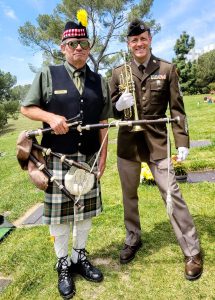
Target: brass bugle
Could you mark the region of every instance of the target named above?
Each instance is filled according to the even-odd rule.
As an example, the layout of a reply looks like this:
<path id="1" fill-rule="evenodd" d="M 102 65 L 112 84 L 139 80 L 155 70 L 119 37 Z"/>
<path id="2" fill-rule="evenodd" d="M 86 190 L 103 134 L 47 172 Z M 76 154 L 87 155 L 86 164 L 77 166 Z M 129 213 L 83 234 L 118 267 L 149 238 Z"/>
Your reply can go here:
<path id="1" fill-rule="evenodd" d="M 84 166 L 84 165 L 75 161 L 71 159 L 67 159 L 65 156 L 65 155 L 53 152 L 50 148 L 46 148 L 38 144 L 33 142 L 32 147 L 39 150 L 46 155 L 51 155 L 55 157 L 59 158 L 62 163 L 69 167 L 74 166 L 81 169 L 86 170 L 84 171 L 94 174 L 97 178 L 97 173 Z"/>
<path id="2" fill-rule="evenodd" d="M 84 206 L 82 205 L 77 201 L 75 199 L 65 187 L 65 186 L 59 183 L 55 178 L 49 171 L 46 166 L 39 161 L 32 153 L 31 155 L 30 153 L 29 158 L 35 165 L 35 166 L 47 176 L 51 182 L 55 183 L 62 193 L 63 194 L 69 198 L 69 199 L 73 201 L 75 205 L 79 210 L 83 210 Z"/>
<path id="3" fill-rule="evenodd" d="M 134 102 L 133 106 L 126 109 L 124 109 L 124 118 L 126 121 L 131 120 L 137 121 L 139 120 L 137 106 L 137 102 L 135 90 L 135 83 L 134 81 L 131 67 L 129 63 L 127 63 L 126 58 L 127 53 L 123 52 L 124 61 L 124 65 L 121 73 L 119 77 L 120 85 L 119 84 L 119 89 L 121 93 L 125 92 L 126 90 L 132 94 L 134 101 Z M 131 131 L 134 132 L 142 131 L 143 129 L 143 127 L 142 127 L 136 123 L 136 125 L 132 127 Z"/>

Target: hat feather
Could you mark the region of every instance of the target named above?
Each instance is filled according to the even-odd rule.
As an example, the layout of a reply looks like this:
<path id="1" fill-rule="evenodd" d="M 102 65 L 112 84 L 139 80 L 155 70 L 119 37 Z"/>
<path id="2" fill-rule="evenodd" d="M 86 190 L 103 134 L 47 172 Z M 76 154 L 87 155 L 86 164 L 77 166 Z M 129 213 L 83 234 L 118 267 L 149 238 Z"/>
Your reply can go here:
<path id="1" fill-rule="evenodd" d="M 79 9 L 77 12 L 77 18 L 78 20 L 82 25 L 83 26 L 87 27 L 88 21 L 88 15 L 87 11 L 83 9 Z"/>

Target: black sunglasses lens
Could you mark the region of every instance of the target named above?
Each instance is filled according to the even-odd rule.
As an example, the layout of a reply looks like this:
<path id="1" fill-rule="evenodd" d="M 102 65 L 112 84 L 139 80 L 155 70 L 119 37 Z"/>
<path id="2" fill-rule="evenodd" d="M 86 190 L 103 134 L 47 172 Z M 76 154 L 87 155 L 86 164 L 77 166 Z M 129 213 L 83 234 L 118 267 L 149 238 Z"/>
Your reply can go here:
<path id="1" fill-rule="evenodd" d="M 85 50 L 89 48 L 89 42 L 87 41 L 72 41 L 68 42 L 69 47 L 70 47 L 74 49 L 75 49 L 79 46 L 77 45 L 80 44 L 81 48 Z"/>
<path id="2" fill-rule="evenodd" d="M 73 49 L 77 48 L 78 44 L 78 41 L 72 41 L 68 43 L 69 47 L 73 48 Z"/>
<path id="3" fill-rule="evenodd" d="M 80 41 L 79 43 L 82 49 L 88 49 L 89 47 L 89 42 L 87 41 Z"/>

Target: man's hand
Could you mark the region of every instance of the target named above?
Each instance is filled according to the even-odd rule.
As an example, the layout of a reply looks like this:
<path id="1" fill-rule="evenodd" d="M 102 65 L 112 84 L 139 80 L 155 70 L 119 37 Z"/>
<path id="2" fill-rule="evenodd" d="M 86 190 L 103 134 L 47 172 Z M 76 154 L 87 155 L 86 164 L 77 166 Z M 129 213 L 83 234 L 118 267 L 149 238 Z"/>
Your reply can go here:
<path id="1" fill-rule="evenodd" d="M 26 107 L 22 106 L 21 109 L 21 113 L 25 116 L 33 120 L 45 122 L 45 123 L 49 124 L 49 125 L 55 133 L 56 134 L 65 134 L 68 132 L 69 128 L 67 123 L 65 122 L 67 121 L 65 117 L 52 113 L 45 111 L 42 109 L 36 106 L 32 106 Z"/>
<path id="2" fill-rule="evenodd" d="M 66 118 L 62 116 L 58 115 L 52 114 L 48 121 L 48 122 L 50 126 L 57 135 L 60 134 L 66 134 L 68 132 L 69 128 L 67 123 L 66 122 Z"/>
<path id="3" fill-rule="evenodd" d="M 119 111 L 121 111 L 125 109 L 129 108 L 134 105 L 134 98 L 132 94 L 126 91 L 120 96 L 120 97 L 116 103 L 116 109 Z"/>
<path id="4" fill-rule="evenodd" d="M 187 157 L 189 153 L 189 149 L 186 147 L 180 147 L 178 148 L 177 161 L 184 161 Z"/>

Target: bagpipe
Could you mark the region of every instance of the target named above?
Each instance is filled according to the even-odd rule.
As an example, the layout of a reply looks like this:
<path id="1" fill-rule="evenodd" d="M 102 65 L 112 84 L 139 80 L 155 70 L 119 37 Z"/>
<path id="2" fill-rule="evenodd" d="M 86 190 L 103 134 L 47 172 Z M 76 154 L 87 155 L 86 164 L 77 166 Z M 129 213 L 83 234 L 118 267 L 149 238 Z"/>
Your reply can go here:
<path id="1" fill-rule="evenodd" d="M 69 200 L 73 201 L 78 210 L 83 210 L 84 206 L 79 202 L 80 196 L 85 194 L 91 190 L 94 184 L 95 179 L 98 177 L 98 173 L 94 172 L 87 163 L 80 163 L 73 160 L 69 159 L 65 155 L 53 152 L 53 151 L 38 144 L 36 137 L 46 134 L 54 134 L 53 128 L 49 127 L 47 128 L 21 132 L 17 141 L 17 157 L 22 169 L 27 170 L 32 181 L 38 188 L 45 191 L 47 189 L 49 181 L 56 185 L 60 190 Z M 76 130 L 80 132 L 86 130 L 102 129 L 107 128 L 128 126 L 129 127 L 142 126 L 152 124 L 167 124 L 174 123 L 178 124 L 180 121 L 180 117 L 170 118 L 166 117 L 162 118 L 157 118 L 137 120 L 113 121 L 109 123 L 103 123 L 82 125 L 82 122 L 79 114 L 77 116 L 66 121 L 70 130 Z M 64 164 L 70 169 L 65 176 L 65 185 L 62 185 L 48 169 L 46 165 L 44 157 L 46 157 L 51 156 L 58 158 L 62 164 Z M 166 191 L 169 198 L 170 192 Z M 75 196 L 79 196 L 77 200 L 76 200 Z M 82 182 L 84 177 L 84 183 Z"/>
<path id="2" fill-rule="evenodd" d="M 179 124 L 180 120 L 180 116 L 178 116 L 174 118 L 166 118 L 168 117 L 163 118 L 153 119 L 134 120 L 114 121 L 110 122 L 112 123 L 101 123 L 95 124 L 81 125 L 81 120 L 80 122 L 76 121 L 72 123 L 67 123 L 70 128 L 70 130 L 76 130 L 80 132 L 84 130 L 101 129 L 116 127 L 122 127 L 126 126 L 131 127 L 147 125 L 151 124 L 155 124 L 174 123 Z M 26 133 L 27 137 L 30 138 L 42 135 L 49 133 L 53 133 L 53 132 L 52 128 L 46 128 L 44 129 L 38 129 L 30 131 Z"/>
<path id="3" fill-rule="evenodd" d="M 44 129 L 38 129 L 36 135 L 35 131 L 25 131 L 21 132 L 18 138 L 17 143 L 17 158 L 20 165 L 23 170 L 28 170 L 28 173 L 31 180 L 36 187 L 44 191 L 46 191 L 48 187 L 48 183 L 50 182 L 56 185 L 59 189 L 69 200 L 73 201 L 78 210 L 83 210 L 84 206 L 75 199 L 75 196 L 80 196 L 85 194 L 93 187 L 95 179 L 98 175 L 97 173 L 92 170 L 88 164 L 84 163 L 80 163 L 74 160 L 66 158 L 68 157 L 62 154 L 53 152 L 50 148 L 46 148 L 40 145 L 36 139 L 36 136 L 41 135 L 40 132 L 41 130 L 43 134 L 51 134 L 55 133 L 49 127 Z M 46 166 L 45 157 L 46 159 L 51 156 L 56 157 L 61 163 L 69 168 L 69 170 L 65 176 L 65 185 L 61 184 L 49 170 Z M 68 126 L 75 126 L 80 125 L 80 114 L 74 118 L 67 120 Z M 83 177 L 85 181 L 83 184 Z"/>

